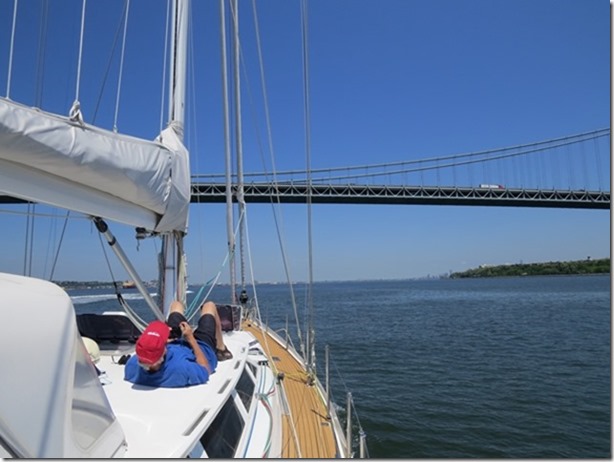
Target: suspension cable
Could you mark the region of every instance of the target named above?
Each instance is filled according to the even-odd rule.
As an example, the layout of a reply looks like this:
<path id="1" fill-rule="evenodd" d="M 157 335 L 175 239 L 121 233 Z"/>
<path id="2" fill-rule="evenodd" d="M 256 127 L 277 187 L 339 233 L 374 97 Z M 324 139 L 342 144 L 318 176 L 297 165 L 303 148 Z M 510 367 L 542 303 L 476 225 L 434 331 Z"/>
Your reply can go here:
<path id="1" fill-rule="evenodd" d="M 543 152 L 551 149 L 555 149 L 561 146 L 568 146 L 588 140 L 570 142 L 562 142 L 548 146 L 522 151 L 513 152 L 489 157 L 485 159 L 481 158 L 471 159 L 460 162 L 456 161 L 434 166 L 427 166 L 372 173 L 357 174 L 323 178 L 319 178 L 311 181 L 334 181 L 354 179 L 374 178 L 386 175 L 395 175 L 399 174 L 433 170 L 439 171 L 440 169 L 472 164 L 485 164 L 489 162 Z M 399 163 L 392 163 L 388 164 L 382 164 L 373 166 L 349 167 L 346 170 L 362 168 L 372 168 L 399 165 Z M 474 156 L 474 154 L 461 155 L 448 157 L 448 159 L 455 157 L 457 158 Z M 407 161 L 402 163 L 407 165 L 419 162 L 417 161 Z M 305 183 L 301 179 L 293 181 L 298 184 Z M 595 138 L 607 136 L 607 134 L 596 135 Z M 430 159 L 432 161 L 438 161 L 445 158 Z M 502 152 L 510 148 L 506 148 L 498 151 L 491 152 Z M 425 160 L 420 161 L 425 163 Z M 327 171 L 332 171 L 332 168 Z"/>
<path id="2" fill-rule="evenodd" d="M 523 144 L 501 148 L 422 159 L 410 160 L 376 164 L 327 168 L 316 169 L 312 169 L 312 174 L 318 174 L 342 171 L 362 170 L 427 163 L 432 163 L 440 161 L 485 156 L 491 154 L 500 153 L 508 151 L 523 150 L 524 154 L 539 152 L 552 148 L 577 143 L 610 135 L 610 128 L 603 128 L 588 132 L 577 134 L 536 142 Z M 276 172 L 276 176 L 287 176 L 306 173 L 302 170 L 289 170 Z M 507 157 L 513 157 L 518 154 L 514 154 L 494 156 L 486 159 L 481 159 L 477 162 L 484 162 L 490 160 L 495 160 Z M 414 169 L 391 172 L 377 173 L 375 175 L 390 174 L 417 171 L 421 171 L 420 167 Z M 245 177 L 264 177 L 269 174 L 266 172 L 258 172 L 254 173 L 246 173 Z M 221 174 L 208 174 L 206 175 L 192 175 L 196 178 L 203 177 L 213 178 L 221 176 Z M 360 177 L 369 175 L 361 175 L 355 176 L 347 175 L 334 178 L 333 179 Z M 444 164 L 448 166 L 459 165 L 464 165 L 464 162 Z M 529 149 L 532 147 L 542 146 L 543 145 L 551 145 L 536 149 Z M 433 167 L 427 167 L 423 169 L 433 169 Z"/>
<path id="3" fill-rule="evenodd" d="M 118 117 L 120 96 L 122 83 L 123 70 L 125 51 L 126 39 L 130 5 L 130 0 L 126 0 L 123 35 L 121 52 L 120 59 L 120 64 L 116 96 L 115 112 L 114 116 L 113 131 L 117 133 L 118 129 L 117 124 Z"/>

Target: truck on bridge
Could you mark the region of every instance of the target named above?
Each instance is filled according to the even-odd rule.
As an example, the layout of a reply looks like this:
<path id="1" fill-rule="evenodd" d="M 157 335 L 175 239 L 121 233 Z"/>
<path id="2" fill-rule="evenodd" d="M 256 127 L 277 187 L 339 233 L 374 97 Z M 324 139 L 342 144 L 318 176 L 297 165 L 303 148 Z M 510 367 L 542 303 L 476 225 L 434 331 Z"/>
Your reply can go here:
<path id="1" fill-rule="evenodd" d="M 493 184 L 480 184 L 479 186 L 480 188 L 489 189 L 505 189 L 503 185 Z"/>

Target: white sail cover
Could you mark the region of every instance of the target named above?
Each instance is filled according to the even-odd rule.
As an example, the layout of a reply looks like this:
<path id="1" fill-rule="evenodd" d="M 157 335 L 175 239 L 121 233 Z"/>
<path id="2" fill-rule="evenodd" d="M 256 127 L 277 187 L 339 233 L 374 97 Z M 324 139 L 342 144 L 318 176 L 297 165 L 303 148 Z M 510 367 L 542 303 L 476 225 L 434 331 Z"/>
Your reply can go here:
<path id="1" fill-rule="evenodd" d="M 55 206 L 159 232 L 186 231 L 190 195 L 189 154 L 172 127 L 165 129 L 156 141 L 143 140 L 71 121 L 67 118 L 47 113 L 0 98 L 0 192 L 14 197 Z"/>

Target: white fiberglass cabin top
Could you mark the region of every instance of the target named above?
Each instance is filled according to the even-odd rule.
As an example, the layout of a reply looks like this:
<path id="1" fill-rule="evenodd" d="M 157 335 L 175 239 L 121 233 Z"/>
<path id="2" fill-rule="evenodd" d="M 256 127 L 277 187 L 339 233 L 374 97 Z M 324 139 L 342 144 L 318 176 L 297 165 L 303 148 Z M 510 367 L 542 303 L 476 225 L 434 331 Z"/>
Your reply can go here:
<path id="1" fill-rule="evenodd" d="M 230 360 L 221 362 L 206 384 L 176 389 L 144 387 L 124 381 L 122 356 L 134 353 L 134 341 L 119 339 L 99 341 L 100 355 L 90 356 L 82 340 L 72 303 L 66 292 L 53 283 L 26 277 L 0 273 L 0 317 L 3 326 L 13 326 L 1 337 L 0 346 L 5 353 L 0 360 L 3 373 L 3 392 L 0 396 L 0 457 L 47 458 L 103 458 L 116 457 L 139 458 L 188 457 L 281 457 L 281 390 L 258 341 L 249 332 L 232 330 L 224 334 L 224 341 L 235 357 Z M 110 313 L 99 316 L 121 317 L 121 324 L 131 323 L 122 313 Z"/>

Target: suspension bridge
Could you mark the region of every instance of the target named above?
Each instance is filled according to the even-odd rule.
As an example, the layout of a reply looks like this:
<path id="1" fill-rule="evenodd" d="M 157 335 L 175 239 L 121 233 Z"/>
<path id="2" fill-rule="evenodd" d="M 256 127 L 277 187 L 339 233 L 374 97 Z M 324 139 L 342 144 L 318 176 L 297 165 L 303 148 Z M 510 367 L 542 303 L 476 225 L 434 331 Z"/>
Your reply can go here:
<path id="1" fill-rule="evenodd" d="M 548 140 L 499 149 L 425 159 L 370 165 L 312 170 L 298 170 L 272 173 L 257 173 L 245 174 L 243 188 L 238 188 L 235 177 L 231 180 L 233 200 L 257 203 L 274 202 L 287 203 L 390 204 L 465 205 L 562 208 L 610 209 L 610 128 Z M 192 203 L 226 202 L 226 183 L 224 175 L 193 175 L 191 198 Z"/>
<path id="2" fill-rule="evenodd" d="M 522 207 L 610 209 L 610 128 L 543 141 L 498 149 L 417 160 L 380 164 L 322 169 L 284 171 L 274 173 L 245 173 L 243 188 L 238 188 L 235 175 L 231 182 L 233 201 L 243 200 L 248 203 L 265 203 L 273 201 L 281 203 L 348 204 L 398 204 L 503 206 Z M 191 203 L 217 203 L 226 201 L 226 180 L 224 174 L 192 175 Z M 0 196 L 0 203 L 19 203 L 24 201 L 6 196 Z"/>

